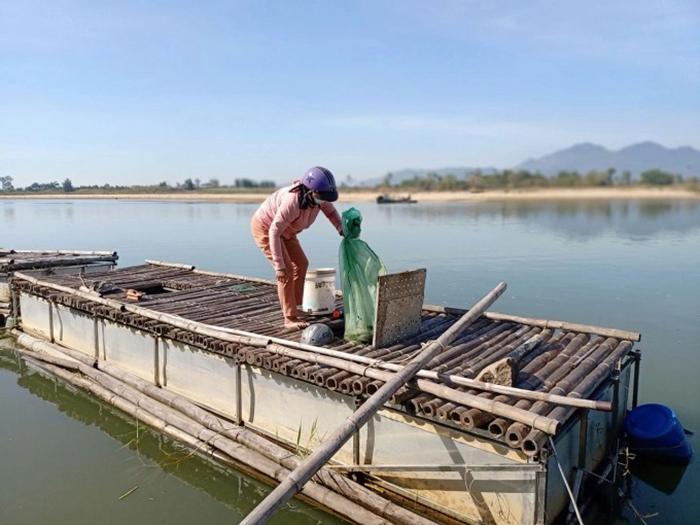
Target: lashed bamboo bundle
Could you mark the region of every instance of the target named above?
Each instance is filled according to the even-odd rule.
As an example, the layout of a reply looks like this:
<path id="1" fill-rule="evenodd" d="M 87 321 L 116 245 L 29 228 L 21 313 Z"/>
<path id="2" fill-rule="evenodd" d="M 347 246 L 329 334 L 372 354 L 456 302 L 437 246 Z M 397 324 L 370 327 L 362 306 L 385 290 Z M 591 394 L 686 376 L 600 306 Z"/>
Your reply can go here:
<path id="1" fill-rule="evenodd" d="M 572 370 L 565 369 L 551 378 L 552 382 L 556 381 L 556 387 L 552 388 L 551 392 L 558 395 L 566 395 L 573 389 L 574 385 L 572 382 L 583 377 L 608 355 L 619 343 L 616 339 L 608 338 L 594 350 L 594 352 L 584 359 L 579 366 Z M 520 446 L 522 440 L 530 430 L 522 426 L 511 424 L 506 431 L 506 438 L 511 446 Z M 527 408 L 531 411 L 538 414 L 548 411 L 549 408 L 547 404 L 535 403 L 533 407 L 532 403 Z M 504 423 L 501 428 L 505 427 L 508 423 Z M 518 402 L 522 408 L 524 406 Z"/>
<path id="2" fill-rule="evenodd" d="M 593 370 L 586 373 L 579 372 L 568 380 L 576 386 L 568 392 L 568 396 L 578 398 L 590 396 L 610 374 L 618 364 L 630 351 L 632 347 L 632 343 L 628 341 L 623 341 L 604 359 Z M 548 437 L 533 428 L 523 440 L 522 449 L 528 456 L 537 456 Z M 545 412 L 549 416 L 561 421 L 566 421 L 572 415 L 573 410 L 561 407 L 557 407 Z"/>
<path id="3" fill-rule="evenodd" d="M 453 403 L 441 402 L 434 405 L 435 416 L 442 421 L 453 421 L 456 423 L 461 424 L 460 418 L 456 415 L 468 409 L 468 407 L 458 406 Z M 505 342 L 510 349 L 514 349 L 521 345 L 525 344 L 534 337 L 541 337 L 542 333 L 533 335 L 526 331 L 520 338 Z M 489 399 L 494 396 L 486 395 L 491 389 L 477 389 L 471 388 L 466 390 L 468 393 Z M 552 339 L 547 340 L 538 345 L 534 346 L 530 354 L 541 351 L 539 349 L 551 344 Z M 555 341 L 559 336 L 554 336 Z M 548 337 L 552 334 L 544 334 Z"/>
<path id="4" fill-rule="evenodd" d="M 472 359 L 469 359 L 454 367 L 449 372 L 449 376 L 456 376 L 469 379 L 476 377 L 480 371 L 490 364 L 516 349 L 519 346 L 526 343 L 529 339 L 537 337 L 540 331 L 538 328 L 528 329 L 527 327 L 523 327 L 517 331 L 510 337 L 505 339 L 502 343 L 492 346 L 486 343 L 477 348 L 482 348 L 482 351 Z M 431 417 L 435 416 L 435 408 L 444 401 L 441 399 L 423 394 L 409 401 L 410 410 L 415 413 L 421 412 Z M 466 392 L 467 390 L 463 388 L 460 391 Z"/>
<path id="5" fill-rule="evenodd" d="M 421 343 L 436 335 L 441 334 L 455 322 L 454 318 L 434 317 L 428 315 L 421 333 L 398 344 L 389 347 L 376 349 L 371 347 L 354 346 L 353 355 L 362 356 L 368 359 L 392 362 L 397 364 L 409 358 L 421 348 Z M 317 383 L 323 378 L 323 385 L 330 389 L 334 386 L 348 392 L 363 393 L 368 381 L 362 381 L 363 378 L 331 368 L 317 375 Z M 374 361 L 365 360 L 363 361 L 369 363 Z"/>
<path id="6" fill-rule="evenodd" d="M 601 343 L 599 338 L 594 339 L 590 349 L 582 345 L 585 341 L 584 336 L 578 335 L 567 348 L 541 369 L 536 377 L 537 386 L 533 385 L 537 390 L 551 393 L 557 395 L 566 395 L 572 388 L 565 379 L 573 374 L 585 375 L 595 363 L 598 355 L 604 357 L 608 353 L 610 348 L 617 343 L 616 339 L 610 338 Z M 512 424 L 504 432 L 504 428 L 507 422 L 493 422 L 493 428 L 498 428 L 498 432 L 504 434 L 508 443 L 514 447 L 519 447 L 528 431 L 525 427 L 517 424 Z M 534 413 L 540 414 L 547 410 L 548 404 L 539 402 L 524 404 L 519 401 L 516 405 L 529 410 Z"/>
<path id="7" fill-rule="evenodd" d="M 546 353 L 535 360 L 524 370 L 521 380 L 521 384 L 525 388 L 548 393 L 551 384 L 569 371 L 564 365 L 569 356 L 575 356 L 579 351 L 586 352 L 588 347 L 583 345 L 587 340 L 587 335 L 580 334 L 568 342 L 566 346 L 562 351 L 550 354 Z M 491 421 L 488 428 L 491 434 L 496 437 L 507 436 L 507 429 L 511 422 L 501 418 Z M 517 400 L 515 406 L 525 409 L 530 409 L 532 405 L 532 400 L 522 404 L 522 400 Z M 595 349 L 598 345 L 599 338 L 595 338 L 592 344 Z M 517 447 L 519 443 L 511 445 Z M 511 433 L 511 440 L 514 439 Z"/>
<path id="8" fill-rule="evenodd" d="M 461 406 L 457 406 L 452 403 L 445 403 L 437 405 L 436 416 L 440 419 L 444 421 L 450 420 L 468 429 L 474 428 L 483 425 L 477 420 L 478 415 L 483 418 L 484 422 L 494 418 L 492 414 L 469 407 Z M 558 348 L 558 344 L 561 339 L 565 337 L 565 334 L 560 333 L 536 346 L 522 359 L 524 361 L 538 356 L 547 351 L 551 352 Z M 473 389 L 466 392 L 487 399 L 494 399 L 499 402 L 509 403 L 511 398 L 506 395 L 496 397 L 493 390 L 477 390 Z M 526 333 L 524 339 L 520 339 L 508 346 L 515 351 L 515 347 L 522 344 L 527 340 L 529 333 Z M 508 391 L 501 391 L 502 394 Z M 521 388 L 517 390 L 525 390 Z"/>
<path id="9" fill-rule="evenodd" d="M 516 381 L 518 388 L 527 390 L 527 385 L 524 380 L 528 378 L 540 368 L 542 364 L 562 350 L 573 336 L 560 332 L 522 359 L 522 368 Z M 495 419 L 495 415 L 468 407 L 458 407 L 443 416 L 469 429 L 483 426 Z M 512 404 L 523 398 L 504 395 L 496 395 L 492 392 L 484 392 L 477 395 L 487 399 L 491 399 L 508 404 Z M 540 393 L 535 390 L 533 393 Z"/>

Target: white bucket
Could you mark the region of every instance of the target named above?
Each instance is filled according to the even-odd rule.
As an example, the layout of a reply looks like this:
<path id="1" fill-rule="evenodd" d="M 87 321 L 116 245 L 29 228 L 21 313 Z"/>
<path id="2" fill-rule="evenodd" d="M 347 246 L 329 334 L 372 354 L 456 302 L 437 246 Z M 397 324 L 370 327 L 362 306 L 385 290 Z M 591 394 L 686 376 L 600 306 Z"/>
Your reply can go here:
<path id="1" fill-rule="evenodd" d="M 335 268 L 321 268 L 307 271 L 304 288 L 304 298 L 302 308 L 305 311 L 315 315 L 331 314 L 335 309 Z"/>

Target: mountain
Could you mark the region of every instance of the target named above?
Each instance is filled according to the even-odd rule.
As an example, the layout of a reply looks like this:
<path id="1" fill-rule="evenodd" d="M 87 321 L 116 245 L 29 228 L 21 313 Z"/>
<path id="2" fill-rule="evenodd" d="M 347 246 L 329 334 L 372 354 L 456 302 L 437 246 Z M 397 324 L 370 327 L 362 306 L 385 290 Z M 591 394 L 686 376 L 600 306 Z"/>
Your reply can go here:
<path id="1" fill-rule="evenodd" d="M 615 168 L 618 173 L 629 171 L 635 176 L 648 169 L 656 168 L 685 176 L 694 175 L 700 175 L 700 151 L 687 146 L 673 149 L 664 147 L 654 142 L 642 142 L 625 147 L 614 152 L 598 145 L 587 143 L 576 145 L 536 159 L 528 159 L 513 168 L 539 172 L 545 175 L 554 175 L 563 170 L 575 170 L 583 174 L 592 170 L 605 170 L 609 168 Z"/>
<path id="2" fill-rule="evenodd" d="M 667 148 L 656 143 L 647 141 L 631 145 L 616 151 L 609 150 L 602 146 L 589 143 L 579 144 L 536 159 L 531 158 L 513 167 L 514 170 L 526 170 L 552 176 L 563 170 L 574 171 L 584 174 L 592 170 L 606 170 L 613 167 L 618 174 L 629 170 L 636 179 L 642 171 L 655 168 L 684 176 L 700 176 L 700 151 L 688 146 L 676 148 Z M 424 178 L 429 172 L 441 175 L 451 174 L 461 179 L 479 169 L 484 175 L 500 171 L 492 167 L 453 167 L 436 169 L 404 169 L 392 172 L 392 184 L 397 185 L 404 181 L 416 177 Z M 365 181 L 361 184 L 368 186 L 375 186 L 384 182 L 385 177 L 377 177 Z"/>

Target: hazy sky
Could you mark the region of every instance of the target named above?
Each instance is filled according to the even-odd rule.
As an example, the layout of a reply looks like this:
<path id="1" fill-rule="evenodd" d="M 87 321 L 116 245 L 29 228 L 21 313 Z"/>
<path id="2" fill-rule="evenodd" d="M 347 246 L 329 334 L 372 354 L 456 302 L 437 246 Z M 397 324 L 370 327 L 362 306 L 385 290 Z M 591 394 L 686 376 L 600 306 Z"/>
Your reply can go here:
<path id="1" fill-rule="evenodd" d="M 71 178 L 74 184 L 130 184 L 214 177 L 229 183 L 236 177 L 267 178 L 283 183 L 315 164 L 326 165 L 342 180 L 348 173 L 357 180 L 408 167 L 482 166 L 509 167 L 531 156 L 539 156 L 578 142 L 594 142 L 613 149 L 647 139 L 672 147 L 687 145 L 700 148 L 700 4 L 697 0 L 475 1 L 426 0 L 366 1 L 138 1 L 0 0 L 0 175 L 14 176 L 16 186 Z"/>

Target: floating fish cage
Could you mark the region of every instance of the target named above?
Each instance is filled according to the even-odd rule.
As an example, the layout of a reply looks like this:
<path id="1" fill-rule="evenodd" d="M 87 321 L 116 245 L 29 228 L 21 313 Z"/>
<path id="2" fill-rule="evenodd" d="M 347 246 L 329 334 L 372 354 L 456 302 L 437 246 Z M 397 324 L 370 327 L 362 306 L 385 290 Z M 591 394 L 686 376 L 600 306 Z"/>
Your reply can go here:
<path id="1" fill-rule="evenodd" d="M 632 347 L 641 337 L 634 332 L 485 312 L 429 362 L 415 379 L 400 389 L 332 458 L 317 482 L 346 495 L 338 479 L 374 491 L 408 513 L 386 516 L 377 504 L 371 511 L 392 523 L 548 524 L 565 515 L 570 505 L 569 487 L 577 499 L 583 471 L 613 478 L 627 405 L 636 405 L 639 355 Z M 288 451 L 313 451 L 368 398 L 429 343 L 442 336 L 467 310 L 423 304 L 425 270 L 389 275 L 379 285 L 374 339 L 369 345 L 343 340 L 343 320 L 323 315 L 315 320 L 328 324 L 338 336 L 334 342 L 319 348 L 299 343 L 300 332 L 285 329 L 274 281 L 198 270 L 193 266 L 150 261 L 143 265 L 76 275 L 32 275 L 15 271 L 11 282 L 20 318 L 19 343 L 35 350 L 61 350 L 90 363 L 111 367 L 138 378 L 164 395 L 175 395 Z M 347 519 L 362 523 L 366 518 L 343 515 Z M 328 501 L 316 501 L 336 511 Z"/>

